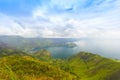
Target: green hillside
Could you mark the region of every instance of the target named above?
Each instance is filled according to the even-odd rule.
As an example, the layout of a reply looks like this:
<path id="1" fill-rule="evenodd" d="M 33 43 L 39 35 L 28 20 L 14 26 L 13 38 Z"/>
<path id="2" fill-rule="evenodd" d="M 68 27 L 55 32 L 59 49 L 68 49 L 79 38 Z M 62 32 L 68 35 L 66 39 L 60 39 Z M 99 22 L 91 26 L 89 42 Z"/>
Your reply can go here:
<path id="1" fill-rule="evenodd" d="M 67 62 L 69 67 L 69 70 L 67 70 L 79 77 L 80 80 L 120 80 L 120 63 L 115 61 L 116 60 L 109 59 L 99 56 L 99 55 L 86 52 L 81 52 L 69 58 Z"/>
<path id="2" fill-rule="evenodd" d="M 47 62 L 51 62 L 53 59 L 51 53 L 46 50 L 42 49 L 43 50 L 40 50 L 36 52 L 30 54 L 31 56 L 40 60 Z"/>
<path id="3" fill-rule="evenodd" d="M 22 55 L 20 56 L 24 55 L 26 55 L 28 54 L 22 51 L 9 48 L 0 48 L 0 57 L 8 56 L 13 55 Z"/>
<path id="4" fill-rule="evenodd" d="M 64 71 L 57 67 L 55 67 L 47 63 L 33 58 L 28 56 L 10 56 L 8 57 L 4 57 L 0 59 L 0 80 L 2 79 L 9 80 L 73 80 L 73 79 L 75 80 L 76 77 L 75 76 L 70 74 L 70 73 Z"/>
<path id="5" fill-rule="evenodd" d="M 52 58 L 51 54 L 47 51 L 46 50 L 42 50 L 32 53 L 25 53 L 21 51 L 10 49 L 0 48 L 0 80 L 120 80 L 120 62 L 117 60 L 106 58 L 96 54 L 94 54 L 87 52 L 81 52 L 70 57 L 71 58 L 65 59 Z"/>

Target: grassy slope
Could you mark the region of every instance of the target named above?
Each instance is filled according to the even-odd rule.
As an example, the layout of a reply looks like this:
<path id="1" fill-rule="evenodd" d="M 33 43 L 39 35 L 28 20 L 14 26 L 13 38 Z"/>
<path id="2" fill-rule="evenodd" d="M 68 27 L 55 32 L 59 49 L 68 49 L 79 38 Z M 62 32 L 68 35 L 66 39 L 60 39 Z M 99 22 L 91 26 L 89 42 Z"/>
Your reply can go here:
<path id="1" fill-rule="evenodd" d="M 86 52 L 81 52 L 76 55 L 73 56 L 66 60 L 67 59 L 53 59 L 48 51 L 44 50 L 41 50 L 28 56 L 29 55 L 20 51 L 9 49 L 0 49 L 0 57 L 1 55 L 0 62 L 0 80 L 2 79 L 9 80 L 120 80 L 120 76 L 119 78 L 120 72 L 120 64 L 118 61 L 111 59 L 105 58 L 95 54 L 93 54 Z M 31 56 L 33 57 L 30 57 Z"/>
<path id="2" fill-rule="evenodd" d="M 0 79 L 11 80 L 71 80 L 75 79 L 75 76 L 70 74 L 70 73 L 64 71 L 57 67 L 55 67 L 47 63 L 33 58 L 28 56 L 11 56 L 7 57 L 4 57 L 0 59 Z"/>
<path id="3" fill-rule="evenodd" d="M 84 52 L 82 52 L 78 54 L 70 58 L 69 57 L 68 63 L 70 70 L 70 72 L 76 74 L 79 78 L 81 80 L 120 80 L 119 73 L 120 75 L 120 63 L 116 62 L 113 60 L 102 57 L 98 55 Z M 113 78 L 115 79 L 112 79 Z"/>

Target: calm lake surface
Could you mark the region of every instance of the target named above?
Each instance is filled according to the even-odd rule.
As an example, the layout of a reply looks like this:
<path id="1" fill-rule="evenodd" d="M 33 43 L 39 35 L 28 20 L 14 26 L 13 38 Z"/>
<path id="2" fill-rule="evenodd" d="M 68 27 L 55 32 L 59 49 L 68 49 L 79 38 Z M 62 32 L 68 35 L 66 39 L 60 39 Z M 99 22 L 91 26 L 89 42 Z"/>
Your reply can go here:
<path id="1" fill-rule="evenodd" d="M 74 54 L 79 52 L 79 48 L 77 47 L 72 48 L 62 47 L 50 47 L 46 49 L 50 52 L 51 52 L 52 56 L 58 58 L 65 58 L 70 56 Z"/>
<path id="2" fill-rule="evenodd" d="M 75 54 L 76 54 L 81 51 L 89 52 L 103 56 L 109 58 L 120 59 L 120 39 L 104 39 L 106 40 L 102 39 L 84 39 L 80 40 L 74 41 L 72 42 L 74 43 L 78 46 L 72 48 L 66 47 L 51 47 L 43 48 L 49 51 L 50 53 L 51 51 L 52 56 L 56 58 L 64 58 L 69 57 Z M 40 48 L 33 50 L 34 51 L 40 50 Z"/>
<path id="3" fill-rule="evenodd" d="M 119 50 L 120 46 L 120 40 L 81 40 L 73 43 L 77 44 L 77 47 L 72 48 L 62 47 L 53 47 L 45 48 L 49 51 L 50 51 L 53 57 L 62 58 L 70 57 L 71 55 L 76 54 L 81 51 L 90 52 L 96 54 L 98 54 L 105 57 L 111 58 L 120 59 L 120 48 Z"/>

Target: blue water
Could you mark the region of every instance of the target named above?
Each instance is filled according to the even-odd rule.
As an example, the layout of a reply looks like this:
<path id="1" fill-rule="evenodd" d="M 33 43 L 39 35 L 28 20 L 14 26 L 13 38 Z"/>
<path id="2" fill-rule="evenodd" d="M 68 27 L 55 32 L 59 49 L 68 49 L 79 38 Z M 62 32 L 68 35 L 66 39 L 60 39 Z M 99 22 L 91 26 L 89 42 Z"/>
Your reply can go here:
<path id="1" fill-rule="evenodd" d="M 76 45 L 78 46 L 73 48 L 61 47 L 51 47 L 47 48 L 48 52 L 49 50 L 53 56 L 53 57 L 57 57 L 62 58 L 68 57 L 74 54 L 76 54 L 81 51 L 89 52 L 100 55 L 106 57 L 111 58 L 120 59 L 120 48 L 119 50 L 120 46 L 120 40 L 81 40 L 74 43 L 78 44 Z"/>
<path id="2" fill-rule="evenodd" d="M 47 51 L 51 52 L 52 56 L 56 58 L 64 58 L 69 57 L 75 54 L 76 54 L 81 51 L 89 52 L 100 55 L 105 57 L 112 58 L 120 59 L 120 48 L 119 50 L 120 46 L 120 40 L 81 40 L 74 43 L 78 44 L 76 45 L 78 46 L 73 48 L 65 47 L 48 47 L 44 49 L 49 50 Z"/>
<path id="3" fill-rule="evenodd" d="M 50 47 L 45 50 L 47 50 L 51 53 L 53 57 L 58 58 L 64 58 L 72 56 L 74 54 L 79 52 L 80 50 L 76 47 L 72 48 L 62 47 Z"/>

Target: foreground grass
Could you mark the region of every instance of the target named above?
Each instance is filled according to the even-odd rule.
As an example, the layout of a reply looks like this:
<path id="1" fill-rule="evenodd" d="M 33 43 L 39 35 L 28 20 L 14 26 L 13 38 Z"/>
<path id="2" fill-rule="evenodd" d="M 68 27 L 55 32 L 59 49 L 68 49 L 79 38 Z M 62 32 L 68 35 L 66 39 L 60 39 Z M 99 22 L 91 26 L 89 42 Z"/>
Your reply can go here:
<path id="1" fill-rule="evenodd" d="M 69 73 L 64 71 L 57 67 L 55 67 L 45 62 L 43 62 L 28 56 L 8 56 L 10 57 L 5 57 L 0 59 L 0 79 L 11 80 L 72 80 L 77 78 L 73 75 Z"/>

